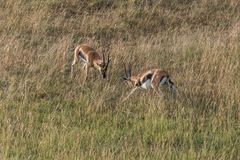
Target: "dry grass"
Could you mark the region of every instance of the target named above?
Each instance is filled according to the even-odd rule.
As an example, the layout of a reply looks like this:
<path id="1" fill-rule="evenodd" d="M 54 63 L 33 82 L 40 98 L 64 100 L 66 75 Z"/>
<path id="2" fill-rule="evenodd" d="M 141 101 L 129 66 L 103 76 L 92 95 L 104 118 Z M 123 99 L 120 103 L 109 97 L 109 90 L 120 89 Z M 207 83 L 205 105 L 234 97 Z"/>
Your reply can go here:
<path id="1" fill-rule="evenodd" d="M 236 0 L 214 0 L 210 2 L 206 0 L 197 1 L 191 0 L 127 0 L 85 0 L 81 1 L 73 0 L 48 0 L 44 1 L 12 0 L 2 0 L 0 4 L 0 124 L 0 159 L 172 159 L 239 159 L 240 142 L 239 138 L 240 132 L 239 122 L 240 86 L 240 3 Z M 120 101 L 130 90 L 121 79 L 123 72 L 123 62 L 132 62 L 134 73 L 152 68 L 169 68 L 181 94 L 181 98 L 173 97 L 166 89 L 163 101 L 159 99 L 152 91 L 135 93 L 126 103 Z M 92 45 L 100 52 L 109 52 L 113 59 L 107 80 L 102 80 L 96 72 L 92 71 L 89 82 L 85 85 L 81 84 L 83 74 L 79 66 L 75 68 L 79 74 L 71 81 L 70 76 L 70 64 L 73 57 L 73 47 L 81 43 L 87 43 Z"/>

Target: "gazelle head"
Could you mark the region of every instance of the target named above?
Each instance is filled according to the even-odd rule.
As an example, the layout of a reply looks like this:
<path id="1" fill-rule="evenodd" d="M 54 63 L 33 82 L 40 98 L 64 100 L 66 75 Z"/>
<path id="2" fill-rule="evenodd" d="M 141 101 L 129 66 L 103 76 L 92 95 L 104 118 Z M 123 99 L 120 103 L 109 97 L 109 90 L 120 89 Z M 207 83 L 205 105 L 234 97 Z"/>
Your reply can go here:
<path id="1" fill-rule="evenodd" d="M 132 71 L 131 73 L 132 69 L 132 68 L 130 64 L 129 64 L 127 69 L 126 65 L 124 65 L 124 68 L 125 74 L 123 78 L 127 83 L 133 86 L 138 86 L 139 82 L 140 83 L 138 78 L 136 76 L 132 76 Z"/>
<path id="2" fill-rule="evenodd" d="M 103 53 L 102 63 L 100 64 L 99 65 L 99 70 L 103 78 L 106 78 L 107 74 L 107 70 L 110 62 L 111 62 L 111 58 L 110 58 L 108 53 L 107 57 L 107 61 L 105 58 L 105 54 Z"/>

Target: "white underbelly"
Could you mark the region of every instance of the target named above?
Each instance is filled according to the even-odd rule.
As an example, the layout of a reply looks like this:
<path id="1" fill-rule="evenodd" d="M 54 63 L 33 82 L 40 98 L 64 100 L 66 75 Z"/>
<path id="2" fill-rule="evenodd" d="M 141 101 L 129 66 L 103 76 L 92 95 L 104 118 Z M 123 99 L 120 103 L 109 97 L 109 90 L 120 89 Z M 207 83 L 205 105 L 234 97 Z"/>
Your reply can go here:
<path id="1" fill-rule="evenodd" d="M 151 88 L 151 80 L 150 79 L 146 81 L 141 85 L 142 90 L 143 89 L 146 89 Z"/>

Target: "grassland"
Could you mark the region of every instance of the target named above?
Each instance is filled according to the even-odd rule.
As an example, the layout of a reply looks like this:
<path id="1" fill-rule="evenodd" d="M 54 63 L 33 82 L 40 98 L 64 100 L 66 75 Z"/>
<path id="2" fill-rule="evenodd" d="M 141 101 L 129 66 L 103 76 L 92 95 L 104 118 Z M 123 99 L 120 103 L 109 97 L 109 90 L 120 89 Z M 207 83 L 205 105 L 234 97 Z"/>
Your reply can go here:
<path id="1" fill-rule="evenodd" d="M 240 101 L 240 3 L 236 0 L 198 0 L 79 0 L 0 0 L 0 159 L 235 159 L 240 159 L 240 117 L 239 105 Z M 161 100 L 151 91 L 135 93 L 129 100 L 123 103 L 122 98 L 131 90 L 122 80 L 124 62 L 132 62 L 134 73 L 152 68 L 168 68 L 182 97 L 175 97 L 163 88 L 165 97 Z M 110 53 L 113 59 L 109 70 L 108 79 L 104 81 L 97 73 L 92 70 L 88 82 L 82 85 L 84 75 L 79 64 L 76 68 L 76 75 L 74 79 L 70 79 L 70 66 L 73 56 L 73 50 L 75 46 L 82 43 L 93 45 L 100 52 Z"/>

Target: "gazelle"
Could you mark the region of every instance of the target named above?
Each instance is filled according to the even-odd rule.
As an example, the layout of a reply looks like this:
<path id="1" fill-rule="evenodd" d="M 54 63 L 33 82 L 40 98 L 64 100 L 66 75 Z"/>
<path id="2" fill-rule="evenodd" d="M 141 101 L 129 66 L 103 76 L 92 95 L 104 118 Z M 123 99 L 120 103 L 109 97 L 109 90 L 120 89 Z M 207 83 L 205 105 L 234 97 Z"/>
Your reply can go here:
<path id="1" fill-rule="evenodd" d="M 74 58 L 71 67 L 71 78 L 73 77 L 73 73 L 74 65 L 80 60 L 84 63 L 83 67 L 85 70 L 85 75 L 86 73 L 85 80 L 86 80 L 88 76 L 89 68 L 93 68 L 99 71 L 103 78 L 106 78 L 107 74 L 106 75 L 108 67 L 111 60 L 108 53 L 107 57 L 107 61 L 105 58 L 105 54 L 103 52 L 102 59 L 100 56 L 96 51 L 96 50 L 89 46 L 85 44 L 84 44 L 76 47 L 74 53 Z"/>
<path id="2" fill-rule="evenodd" d="M 163 85 L 167 85 L 168 86 L 175 92 L 177 91 L 175 86 L 173 82 L 171 81 L 169 73 L 167 71 L 160 69 L 155 69 L 149 70 L 136 76 L 132 76 L 131 71 L 131 65 L 129 65 L 127 70 L 126 66 L 124 66 L 125 76 L 123 77 L 127 82 L 133 86 L 133 88 L 126 98 L 122 101 L 124 101 L 130 97 L 136 90 L 140 89 L 142 90 L 151 88 L 161 97 L 162 97 L 162 93 L 160 89 L 159 90 L 159 86 Z"/>

